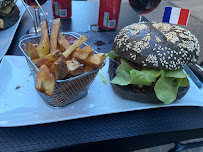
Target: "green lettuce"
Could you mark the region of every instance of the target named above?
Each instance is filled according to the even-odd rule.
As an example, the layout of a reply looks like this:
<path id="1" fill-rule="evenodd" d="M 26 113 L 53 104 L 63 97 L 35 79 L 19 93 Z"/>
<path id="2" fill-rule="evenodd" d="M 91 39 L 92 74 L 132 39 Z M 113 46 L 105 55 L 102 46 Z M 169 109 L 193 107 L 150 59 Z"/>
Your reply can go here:
<path id="1" fill-rule="evenodd" d="M 125 86 L 129 84 L 130 84 L 131 78 L 130 74 L 125 71 L 122 72 L 116 75 L 112 81 L 111 82 L 111 83 L 116 84 L 123 86 Z"/>
<path id="2" fill-rule="evenodd" d="M 180 85 L 181 87 L 185 87 L 189 85 L 189 82 L 188 81 L 187 78 L 178 79 L 178 81 L 181 81 L 181 84 Z M 181 80 L 182 80 L 182 81 Z"/>
<path id="3" fill-rule="evenodd" d="M 103 83 L 106 84 L 107 83 L 106 79 L 102 74 L 98 73 L 98 77 L 99 75 L 100 77 L 101 78 Z"/>
<path id="4" fill-rule="evenodd" d="M 161 74 L 161 70 L 153 69 L 148 68 L 150 69 L 145 69 L 141 71 L 137 70 L 134 69 L 130 71 L 131 76 L 131 80 L 130 84 L 137 84 L 144 85 L 148 86 L 152 84 L 152 82 L 156 82 L 157 76 L 158 78 Z"/>
<path id="5" fill-rule="evenodd" d="M 182 81 L 182 79 L 179 80 L 181 81 L 176 81 L 175 79 L 177 78 L 170 77 L 166 77 L 166 76 L 163 71 L 163 73 L 156 83 L 154 89 L 154 90 L 156 94 L 157 98 L 166 104 L 172 103 L 176 98 L 177 96 L 178 89 Z"/>
<path id="6" fill-rule="evenodd" d="M 113 59 L 120 57 L 117 53 L 114 52 L 116 51 L 110 51 L 107 56 Z"/>
<path id="7" fill-rule="evenodd" d="M 166 104 L 172 103 L 176 98 L 177 96 L 178 88 L 181 86 L 185 87 L 190 84 L 189 83 L 186 77 L 189 76 L 182 71 L 184 70 L 178 70 L 174 71 L 166 70 L 155 69 L 147 67 L 143 67 L 143 70 L 139 71 L 140 70 L 136 70 L 127 63 L 126 60 L 121 60 L 121 64 L 118 67 L 116 71 L 116 75 L 112 81 L 111 82 L 111 83 L 116 84 L 123 86 L 125 86 L 131 84 L 135 84 L 140 86 L 144 85 L 148 86 L 152 84 L 153 82 L 157 82 L 155 84 L 154 90 L 158 99 Z"/>
<path id="8" fill-rule="evenodd" d="M 134 69 L 128 64 L 128 63 L 123 60 L 119 66 L 118 67 L 116 71 L 116 75 L 112 81 L 111 82 L 111 83 L 116 84 L 123 86 L 130 84 L 131 80 L 131 78 L 130 71 Z"/>
<path id="9" fill-rule="evenodd" d="M 181 78 L 186 78 L 188 76 L 190 76 L 182 71 L 184 70 L 172 70 L 174 71 L 167 70 L 165 74 L 166 77 Z"/>

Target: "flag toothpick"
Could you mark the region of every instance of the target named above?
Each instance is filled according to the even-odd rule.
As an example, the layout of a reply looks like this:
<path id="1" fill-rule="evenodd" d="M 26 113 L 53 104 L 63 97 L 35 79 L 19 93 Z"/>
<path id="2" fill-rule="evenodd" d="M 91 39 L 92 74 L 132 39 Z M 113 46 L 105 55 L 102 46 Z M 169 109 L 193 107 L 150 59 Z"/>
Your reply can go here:
<path id="1" fill-rule="evenodd" d="M 185 9 L 174 7 L 165 7 L 164 16 L 163 15 L 163 19 L 162 23 L 163 22 L 174 24 L 183 25 L 187 25 L 189 19 L 190 11 L 189 9 Z"/>

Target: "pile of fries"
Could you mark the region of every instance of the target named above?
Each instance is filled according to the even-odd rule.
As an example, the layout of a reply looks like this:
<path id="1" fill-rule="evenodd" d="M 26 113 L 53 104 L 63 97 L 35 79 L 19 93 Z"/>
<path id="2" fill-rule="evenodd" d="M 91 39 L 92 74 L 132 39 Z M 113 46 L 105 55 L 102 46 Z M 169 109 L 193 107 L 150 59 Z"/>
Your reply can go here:
<path id="1" fill-rule="evenodd" d="M 106 60 L 106 55 L 103 53 L 99 53 L 95 54 L 90 46 L 86 46 L 82 48 L 80 48 L 83 43 L 87 40 L 87 36 L 83 35 L 72 44 L 72 45 L 67 41 L 65 36 L 61 33 L 59 33 L 60 25 L 60 19 L 54 19 L 52 23 L 50 38 L 50 41 L 49 39 L 47 26 L 45 21 L 40 23 L 41 33 L 41 38 L 40 43 L 36 45 L 29 42 L 24 46 L 24 49 L 33 62 L 39 69 L 37 76 L 37 80 L 35 88 L 39 91 L 44 93 L 49 96 L 53 96 L 55 85 L 56 80 L 63 80 L 68 79 L 99 68 L 102 69 L 105 58 Z"/>

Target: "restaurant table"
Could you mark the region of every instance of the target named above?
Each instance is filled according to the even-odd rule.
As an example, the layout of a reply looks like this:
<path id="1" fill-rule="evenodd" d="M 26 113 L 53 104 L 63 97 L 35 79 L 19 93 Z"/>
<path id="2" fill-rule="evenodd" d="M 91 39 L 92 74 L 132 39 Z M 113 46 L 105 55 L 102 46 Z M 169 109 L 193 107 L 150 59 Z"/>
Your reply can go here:
<path id="1" fill-rule="evenodd" d="M 0 151 L 57 151 L 59 150 L 74 151 L 129 151 L 165 144 L 196 138 L 203 137 L 203 107 L 166 107 L 164 108 L 158 108 L 111 114 L 104 115 L 59 122 L 29 126 L 15 127 L 0 127 Z M 122 3 L 121 8 L 118 29 L 113 31 L 106 31 L 94 32 L 89 30 L 88 25 L 97 24 L 99 6 L 97 2 L 78 2 L 72 2 L 72 19 L 62 20 L 61 32 L 62 31 L 66 32 L 71 31 L 77 32 L 81 34 L 85 33 L 88 38 L 88 44 L 92 46 L 98 52 L 107 52 L 111 51 L 111 46 L 114 38 L 120 29 L 127 25 L 138 21 L 137 14 L 132 9 L 128 3 Z M 32 27 L 32 22 L 27 12 L 25 12 L 9 49 L 6 55 L 22 55 L 18 47 L 19 40 L 21 36 L 25 35 L 27 30 Z M 47 1 L 43 6 L 44 11 L 49 13 L 48 18 L 52 19 L 51 1 Z M 102 46 L 97 44 L 98 41 L 102 42 Z"/>

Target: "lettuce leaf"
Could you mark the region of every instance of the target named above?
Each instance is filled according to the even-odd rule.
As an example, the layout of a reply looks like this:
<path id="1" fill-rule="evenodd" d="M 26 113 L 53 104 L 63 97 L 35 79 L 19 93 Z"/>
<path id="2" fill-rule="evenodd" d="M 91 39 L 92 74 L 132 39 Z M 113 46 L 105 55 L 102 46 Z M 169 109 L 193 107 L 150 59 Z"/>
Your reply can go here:
<path id="1" fill-rule="evenodd" d="M 124 60 L 122 60 L 120 65 L 118 67 L 116 71 L 116 74 L 118 74 L 122 72 L 123 71 L 124 71 L 130 74 L 130 71 L 134 69 Z"/>
<path id="2" fill-rule="evenodd" d="M 166 77 L 181 78 L 186 78 L 188 76 L 190 76 L 182 71 L 184 70 L 172 70 L 174 71 L 167 70 L 165 74 Z"/>
<path id="3" fill-rule="evenodd" d="M 145 68 L 144 70 L 140 71 L 134 69 L 124 60 L 123 59 L 121 63 L 118 67 L 116 71 L 116 77 L 110 82 L 116 84 L 123 86 L 124 85 L 132 84 L 136 84 L 146 85 L 148 86 L 152 84 L 152 82 L 156 82 L 157 76 L 158 78 L 161 74 L 161 70 L 150 68 Z"/>
<path id="4" fill-rule="evenodd" d="M 156 94 L 157 98 L 166 104 L 170 104 L 171 103 L 176 99 L 178 90 L 179 87 L 182 82 L 182 79 L 179 80 L 181 81 L 175 81 L 176 78 L 171 77 L 167 77 L 163 74 L 158 80 L 155 85 L 154 90 Z"/>
<path id="5" fill-rule="evenodd" d="M 113 59 L 120 57 L 117 53 L 114 52 L 116 51 L 110 51 L 107 56 Z"/>
<path id="6" fill-rule="evenodd" d="M 98 77 L 99 75 L 100 77 L 101 78 L 103 83 L 106 84 L 107 82 L 106 78 L 102 75 L 103 74 L 98 73 Z"/>
<path id="7" fill-rule="evenodd" d="M 182 78 L 182 81 L 180 78 L 177 80 L 181 81 L 180 87 L 185 87 L 189 85 L 189 83 L 187 79 L 188 78 Z"/>
<path id="8" fill-rule="evenodd" d="M 172 103 L 176 98 L 177 96 L 178 88 L 181 86 L 185 87 L 190 84 L 189 83 L 186 77 L 189 76 L 182 71 L 184 70 L 178 70 L 174 71 L 164 70 L 155 69 L 147 67 L 143 67 L 143 70 L 139 71 L 140 70 L 136 70 L 128 64 L 126 60 L 122 60 L 116 71 L 116 75 L 112 81 L 110 82 L 116 84 L 123 86 L 130 84 L 144 85 L 148 86 L 152 84 L 152 82 L 156 82 L 154 89 L 155 92 L 158 99 L 166 104 Z"/>
<path id="9" fill-rule="evenodd" d="M 111 82 L 111 83 L 120 85 L 122 86 L 130 84 L 131 79 L 130 72 L 130 71 L 134 69 L 129 65 L 126 63 L 128 62 L 122 61 L 120 65 L 118 67 L 116 71 L 116 75 L 112 81 Z"/>
<path id="10" fill-rule="evenodd" d="M 130 74 L 128 72 L 124 71 L 121 72 L 115 76 L 113 80 L 112 79 L 111 83 L 116 84 L 123 86 L 125 86 L 129 84 L 130 84 L 131 78 Z"/>
<path id="11" fill-rule="evenodd" d="M 156 82 L 157 76 L 158 78 L 161 74 L 161 70 L 153 69 L 147 69 L 140 71 L 134 69 L 130 71 L 131 76 L 131 80 L 130 84 L 136 84 L 140 85 L 139 84 L 148 86 L 152 84 L 152 82 Z"/>

